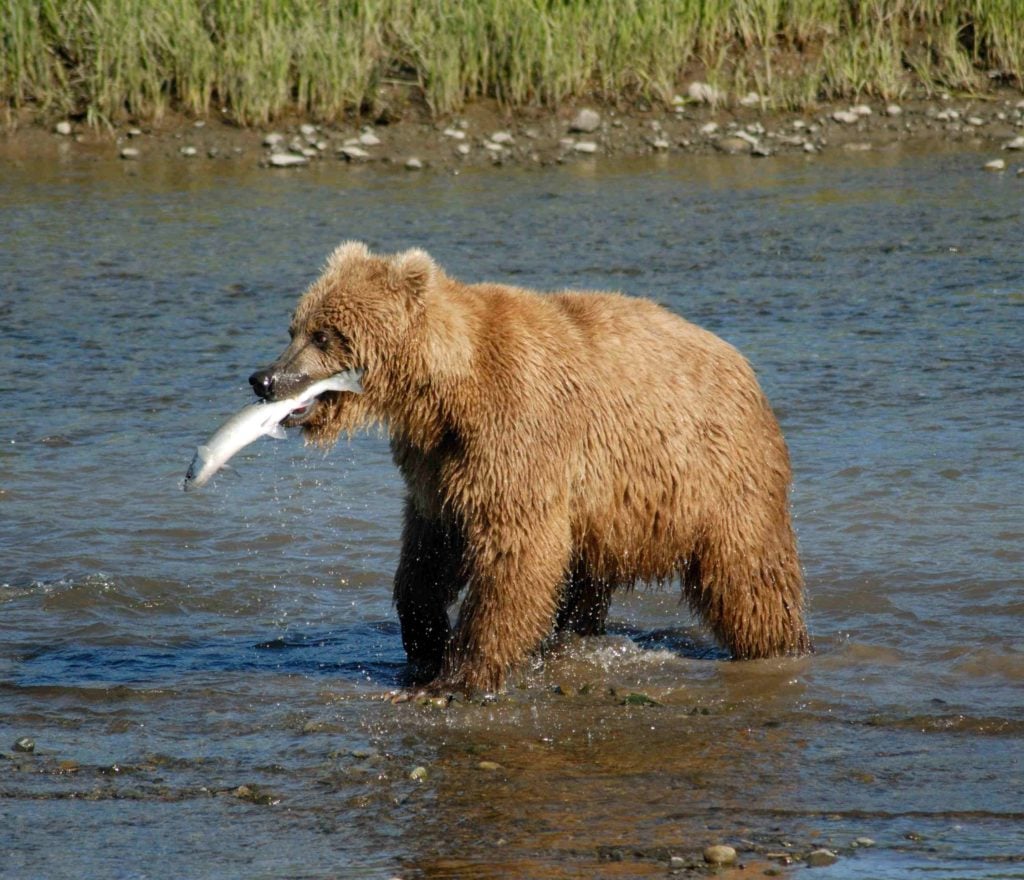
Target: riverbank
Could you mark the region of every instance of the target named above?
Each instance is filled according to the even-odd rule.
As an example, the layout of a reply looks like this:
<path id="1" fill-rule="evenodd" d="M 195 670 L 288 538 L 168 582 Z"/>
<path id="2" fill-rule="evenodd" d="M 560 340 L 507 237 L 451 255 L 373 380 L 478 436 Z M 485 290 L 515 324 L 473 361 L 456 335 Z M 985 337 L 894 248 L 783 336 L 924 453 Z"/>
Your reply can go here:
<path id="1" fill-rule="evenodd" d="M 487 99 L 470 102 L 460 114 L 434 120 L 426 110 L 391 103 L 392 111 L 340 124 L 319 124 L 304 118 L 281 119 L 268 126 L 244 128 L 213 117 L 195 118 L 166 113 L 161 121 L 97 128 L 64 119 L 46 128 L 29 120 L 0 134 L 0 160 L 48 157 L 61 161 L 91 161 L 116 158 L 142 164 L 148 161 L 233 162 L 294 169 L 320 162 L 454 172 L 463 167 L 545 165 L 611 157 L 633 157 L 654 154 L 721 154 L 758 157 L 798 153 L 813 155 L 828 151 L 862 152 L 920 143 L 966 146 L 991 152 L 990 160 L 1012 173 L 1024 173 L 1024 95 L 1010 88 L 982 97 L 945 96 L 924 100 L 822 104 L 812 111 L 773 112 L 753 93 L 731 106 L 716 106 L 712 87 L 692 82 L 686 96 L 667 109 L 639 103 L 627 109 L 594 103 L 566 106 L 556 111 L 530 110 L 510 111 Z"/>

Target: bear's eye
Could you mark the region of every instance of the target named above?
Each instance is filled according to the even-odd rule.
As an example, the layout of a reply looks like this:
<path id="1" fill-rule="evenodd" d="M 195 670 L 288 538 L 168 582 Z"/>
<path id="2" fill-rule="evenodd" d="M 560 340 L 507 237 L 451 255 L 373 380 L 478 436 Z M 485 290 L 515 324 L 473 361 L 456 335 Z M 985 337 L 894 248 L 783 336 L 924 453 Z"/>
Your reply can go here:
<path id="1" fill-rule="evenodd" d="M 324 351 L 328 346 L 330 339 L 329 334 L 325 331 L 319 330 L 314 332 L 311 337 L 315 345 Z"/>

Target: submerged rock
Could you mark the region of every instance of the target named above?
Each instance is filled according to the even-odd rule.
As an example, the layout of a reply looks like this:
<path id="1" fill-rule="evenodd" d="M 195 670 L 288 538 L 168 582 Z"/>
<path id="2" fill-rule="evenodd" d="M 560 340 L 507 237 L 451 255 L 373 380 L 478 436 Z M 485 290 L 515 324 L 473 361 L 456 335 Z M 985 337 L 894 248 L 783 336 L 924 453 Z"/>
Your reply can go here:
<path id="1" fill-rule="evenodd" d="M 15 741 L 12 748 L 15 752 L 30 753 L 35 751 L 35 741 L 31 738 L 26 736 L 20 738 Z"/>
<path id="2" fill-rule="evenodd" d="M 737 860 L 737 852 L 733 847 L 726 845 L 716 844 L 706 847 L 703 851 L 703 858 L 708 864 L 715 865 L 724 865 L 731 864 Z"/>
<path id="3" fill-rule="evenodd" d="M 819 849 L 811 852 L 807 857 L 806 864 L 810 867 L 826 867 L 838 862 L 838 856 L 830 850 L 826 849 Z"/>

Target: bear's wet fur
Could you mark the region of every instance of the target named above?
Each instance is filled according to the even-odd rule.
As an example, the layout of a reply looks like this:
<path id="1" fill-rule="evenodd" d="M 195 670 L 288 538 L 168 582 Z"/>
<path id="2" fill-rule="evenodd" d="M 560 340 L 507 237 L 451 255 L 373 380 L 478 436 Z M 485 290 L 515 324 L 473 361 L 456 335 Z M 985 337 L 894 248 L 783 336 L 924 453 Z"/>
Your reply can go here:
<path id="1" fill-rule="evenodd" d="M 728 343 L 647 300 L 599 292 L 540 293 L 501 284 L 465 284 L 450 277 L 422 250 L 376 256 L 359 242 L 347 242 L 331 255 L 322 275 L 301 298 L 291 323 L 292 343 L 274 366 L 282 380 L 311 381 L 351 367 L 365 369 L 363 395 L 328 393 L 302 421 L 307 438 L 325 445 L 370 422 L 386 425 L 395 462 L 407 484 L 402 545 L 393 589 L 404 645 L 417 679 L 443 689 L 496 691 L 556 627 L 588 635 L 602 632 L 613 591 L 643 581 L 679 581 L 689 606 L 736 659 L 763 658 L 811 650 L 805 625 L 803 583 L 789 512 L 790 458 L 778 424 L 748 362 Z M 457 622 L 452 627 L 447 610 L 465 590 Z"/>

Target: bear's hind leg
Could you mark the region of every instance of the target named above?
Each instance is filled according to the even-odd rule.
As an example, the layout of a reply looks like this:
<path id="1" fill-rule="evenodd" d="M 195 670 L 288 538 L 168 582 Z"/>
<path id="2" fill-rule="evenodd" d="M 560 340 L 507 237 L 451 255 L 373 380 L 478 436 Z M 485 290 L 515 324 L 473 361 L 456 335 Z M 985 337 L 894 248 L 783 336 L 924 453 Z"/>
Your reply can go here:
<path id="1" fill-rule="evenodd" d="M 750 547 L 737 547 L 726 544 L 705 544 L 682 568 L 683 593 L 690 606 L 737 660 L 762 658 L 805 653 L 813 650 L 804 621 L 803 579 L 791 530 L 787 523 L 774 538 Z"/>
<path id="2" fill-rule="evenodd" d="M 430 681 L 439 674 L 452 631 L 447 609 L 456 598 L 464 583 L 462 571 L 463 543 L 457 529 L 425 519 L 415 511 L 411 502 L 406 502 L 402 547 L 394 584 L 394 600 L 400 621 L 403 642 L 414 680 L 421 683 Z"/>

